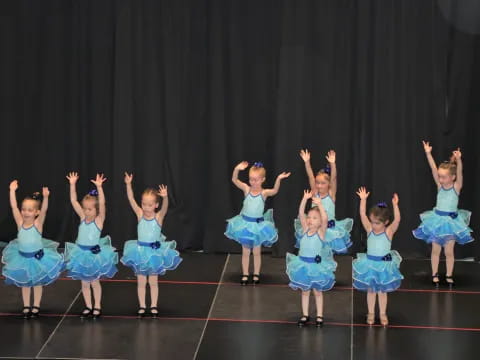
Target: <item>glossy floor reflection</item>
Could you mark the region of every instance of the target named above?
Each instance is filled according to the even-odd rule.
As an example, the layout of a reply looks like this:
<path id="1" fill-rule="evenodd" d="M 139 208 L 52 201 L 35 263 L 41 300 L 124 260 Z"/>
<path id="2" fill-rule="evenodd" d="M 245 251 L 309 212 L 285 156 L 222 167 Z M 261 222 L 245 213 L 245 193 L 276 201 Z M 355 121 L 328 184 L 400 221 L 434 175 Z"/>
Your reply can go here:
<path id="1" fill-rule="evenodd" d="M 338 256 L 337 284 L 333 290 L 325 294 L 325 325 L 321 330 L 311 326 L 299 329 L 295 324 L 300 314 L 300 293 L 288 288 L 284 259 L 264 255 L 261 285 L 243 287 L 239 285 L 240 255 L 182 254 L 184 261 L 178 270 L 160 278 L 159 319 L 137 319 L 135 315 L 137 307 L 135 278 L 129 270 L 122 267 L 114 281 L 103 281 L 103 317 L 96 321 L 79 319 L 77 315 L 83 306 L 79 282 L 65 279 L 60 280 L 45 289 L 42 310 L 43 316 L 35 320 L 22 320 L 16 314 L 21 306 L 20 291 L 15 287 L 0 285 L 0 358 L 137 359 L 405 359 L 478 359 L 476 340 L 480 339 L 480 263 L 457 262 L 455 274 L 457 285 L 453 292 L 443 285 L 438 292 L 430 286 L 429 261 L 404 260 L 401 269 L 406 278 L 400 290 L 389 295 L 389 316 L 391 325 L 386 330 L 378 325 L 371 327 L 364 324 L 366 309 L 366 295 L 351 289 L 351 256 Z M 313 297 L 311 303 L 311 315 L 315 314 Z"/>

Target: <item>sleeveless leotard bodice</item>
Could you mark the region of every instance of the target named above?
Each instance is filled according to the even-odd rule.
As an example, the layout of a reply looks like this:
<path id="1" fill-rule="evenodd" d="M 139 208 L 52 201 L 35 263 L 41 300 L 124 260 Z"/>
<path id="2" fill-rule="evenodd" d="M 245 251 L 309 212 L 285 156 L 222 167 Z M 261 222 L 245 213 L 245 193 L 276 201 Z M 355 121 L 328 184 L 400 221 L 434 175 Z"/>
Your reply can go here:
<path id="1" fill-rule="evenodd" d="M 138 241 L 145 242 L 152 242 L 161 241 L 161 226 L 157 222 L 156 218 L 149 220 L 142 217 L 137 226 L 138 237 Z"/>
<path id="2" fill-rule="evenodd" d="M 455 190 L 453 186 L 451 188 L 445 189 L 442 187 L 439 188 L 437 195 L 436 209 L 447 212 L 456 212 L 458 209 L 458 205 L 459 197 Z"/>
<path id="3" fill-rule="evenodd" d="M 243 206 L 240 214 L 250 217 L 254 218 L 258 218 L 262 217 L 264 212 L 265 202 L 263 198 L 261 193 L 254 196 L 249 192 L 245 197 L 243 202 Z"/>
<path id="4" fill-rule="evenodd" d="M 324 244 L 317 233 L 312 234 L 314 235 L 309 235 L 305 232 L 300 241 L 300 245 L 299 256 L 309 257 L 313 257 L 320 254 L 324 248 Z"/>
<path id="5" fill-rule="evenodd" d="M 42 240 L 42 236 L 38 230 L 34 225 L 28 228 L 24 228 L 22 224 L 17 236 L 18 245 L 18 249 L 23 252 L 34 252 L 38 251 L 43 248 Z"/>
<path id="6" fill-rule="evenodd" d="M 383 256 L 390 252 L 391 248 L 391 242 L 388 238 L 385 232 L 379 234 L 375 234 L 372 230 L 368 236 L 367 243 L 367 254 L 374 256 Z"/>
<path id="7" fill-rule="evenodd" d="M 78 234 L 76 243 L 80 245 L 89 246 L 94 246 L 99 244 L 100 234 L 101 236 L 101 231 L 96 224 L 94 220 L 88 223 L 84 219 L 79 226 Z"/>

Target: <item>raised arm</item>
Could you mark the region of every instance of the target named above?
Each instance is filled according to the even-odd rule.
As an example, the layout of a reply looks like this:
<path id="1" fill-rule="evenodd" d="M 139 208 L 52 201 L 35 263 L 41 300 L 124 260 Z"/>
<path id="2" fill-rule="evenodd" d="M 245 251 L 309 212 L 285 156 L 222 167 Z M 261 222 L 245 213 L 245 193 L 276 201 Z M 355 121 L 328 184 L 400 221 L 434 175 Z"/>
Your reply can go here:
<path id="1" fill-rule="evenodd" d="M 267 189 L 263 190 L 262 194 L 264 198 L 266 198 L 270 196 L 273 196 L 277 194 L 280 188 L 281 181 L 284 179 L 289 177 L 291 173 L 289 172 L 283 172 L 277 176 L 274 186 L 272 189 Z"/>
<path id="2" fill-rule="evenodd" d="M 298 213 L 298 217 L 301 223 L 303 231 L 306 232 L 307 230 L 307 226 L 305 210 L 306 204 L 308 199 L 312 198 L 312 192 L 309 190 L 304 190 L 303 198 L 302 199 L 300 203 Z"/>
<path id="3" fill-rule="evenodd" d="M 357 192 L 357 194 L 360 198 L 360 203 L 359 212 L 362 224 L 364 228 L 367 233 L 370 233 L 372 229 L 370 221 L 367 215 L 367 199 L 370 193 L 368 192 L 367 191 L 365 187 L 360 187 Z"/>
<path id="4" fill-rule="evenodd" d="M 463 164 L 461 156 L 462 156 L 460 149 L 459 147 L 457 150 L 453 151 L 453 156 L 455 160 L 456 164 L 456 179 L 454 185 L 455 190 L 459 195 L 463 185 Z"/>
<path id="5" fill-rule="evenodd" d="M 76 184 L 78 180 L 79 177 L 77 172 L 71 172 L 65 177 L 68 179 L 70 186 L 70 199 L 72 206 L 74 210 L 80 218 L 82 221 L 85 217 L 83 209 L 77 199 Z"/>
<path id="6" fill-rule="evenodd" d="M 42 190 L 42 197 L 43 197 L 39 215 L 35 221 L 35 224 L 38 230 L 38 231 L 42 232 L 43 228 L 43 226 L 46 216 L 48 208 L 49 196 L 50 193 L 48 187 L 43 187 Z"/>
<path id="7" fill-rule="evenodd" d="M 102 228 L 105 220 L 106 214 L 106 203 L 105 196 L 103 188 L 103 183 L 107 180 L 104 176 L 103 174 L 96 174 L 96 178 L 91 180 L 92 183 L 95 184 L 98 194 L 98 198 L 99 212 L 96 219 L 95 220 L 100 229 L 101 228 Z"/>
<path id="8" fill-rule="evenodd" d="M 306 172 L 311 190 L 315 193 L 316 192 L 315 179 L 315 178 L 313 170 L 311 166 L 310 157 L 310 152 L 306 149 L 300 151 L 300 155 L 304 162 Z"/>
<path id="9" fill-rule="evenodd" d="M 22 226 L 23 220 L 20 210 L 18 208 L 18 206 L 16 196 L 16 191 L 18 188 L 18 180 L 14 180 L 10 183 L 9 190 L 10 203 L 11 207 L 13 216 L 17 226 L 18 227 Z"/>
<path id="10" fill-rule="evenodd" d="M 329 164 L 331 170 L 330 179 L 330 187 L 329 194 L 333 201 L 335 201 L 336 197 L 337 187 L 337 177 L 336 158 L 336 154 L 334 150 L 330 150 L 327 154 L 326 158 Z"/>
<path id="11" fill-rule="evenodd" d="M 243 191 L 245 195 L 248 194 L 249 190 L 249 186 L 245 183 L 239 180 L 238 177 L 239 171 L 241 171 L 245 170 L 248 166 L 248 162 L 244 161 L 242 161 L 242 162 L 236 165 L 233 171 L 232 176 L 232 181 L 234 184 L 236 186 L 241 190 Z"/>
<path id="12" fill-rule="evenodd" d="M 159 189 L 158 193 L 162 199 L 162 204 L 160 209 L 157 213 L 156 216 L 157 222 L 161 225 L 163 225 L 163 221 L 166 214 L 168 210 L 168 203 L 169 205 L 168 197 L 168 193 L 167 186 L 162 184 L 163 185 L 159 185 Z"/>
<path id="13" fill-rule="evenodd" d="M 311 199 L 317 206 L 320 213 L 321 221 L 321 225 L 318 231 L 319 234 L 322 239 L 326 238 L 324 236 L 326 232 L 328 225 L 328 216 L 319 197 L 315 197 Z"/>
<path id="14" fill-rule="evenodd" d="M 129 201 L 131 207 L 137 216 L 138 220 L 139 219 L 143 216 L 143 212 L 135 200 L 132 187 L 133 174 L 129 174 L 125 172 L 125 175 L 124 180 L 126 185 L 127 197 Z"/>
<path id="15" fill-rule="evenodd" d="M 401 219 L 400 212 L 398 204 L 399 202 L 399 198 L 397 194 L 396 193 L 393 195 L 392 202 L 394 218 L 391 224 L 387 227 L 386 232 L 389 239 L 392 239 L 395 233 L 398 229 L 400 222 Z"/>
<path id="16" fill-rule="evenodd" d="M 441 186 L 439 182 L 438 175 L 438 171 L 437 166 L 435 162 L 431 153 L 432 149 L 432 146 L 430 146 L 429 142 L 423 141 L 422 140 L 423 144 L 425 153 L 429 164 L 431 169 L 433 178 L 438 188 Z"/>

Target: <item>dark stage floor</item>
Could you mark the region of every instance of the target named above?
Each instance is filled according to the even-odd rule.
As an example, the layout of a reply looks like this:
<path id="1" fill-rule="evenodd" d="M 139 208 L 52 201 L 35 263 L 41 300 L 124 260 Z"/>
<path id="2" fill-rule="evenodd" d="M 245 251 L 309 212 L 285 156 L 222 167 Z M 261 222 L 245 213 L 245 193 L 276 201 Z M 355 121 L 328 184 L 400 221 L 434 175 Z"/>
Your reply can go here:
<path id="1" fill-rule="evenodd" d="M 351 289 L 351 256 L 338 257 L 337 286 L 325 295 L 325 326 L 321 330 L 311 326 L 299 329 L 295 323 L 300 314 L 300 294 L 287 287 L 288 280 L 285 274 L 285 259 L 263 257 L 262 285 L 242 287 L 238 284 L 240 261 L 240 255 L 183 254 L 184 261 L 176 271 L 161 278 L 159 303 L 160 317 L 156 319 L 137 319 L 134 315 L 137 309 L 136 288 L 135 280 L 130 271 L 122 266 L 115 280 L 103 282 L 103 318 L 96 320 L 82 320 L 76 315 L 83 307 L 79 281 L 61 280 L 46 288 L 42 305 L 43 316 L 34 320 L 19 319 L 17 313 L 21 307 L 20 289 L 12 286 L 0 285 L 0 358 L 113 359 L 348 359 L 478 359 L 480 335 L 480 263 L 457 262 L 455 274 L 457 285 L 454 291 L 448 291 L 446 286 L 435 292 L 430 285 L 429 261 L 405 260 L 400 268 L 405 277 L 401 290 L 390 295 L 388 312 L 391 325 L 386 329 L 379 326 L 370 327 L 364 324 L 366 309 L 366 295 Z M 314 302 L 312 297 L 310 311 L 314 312 Z"/>

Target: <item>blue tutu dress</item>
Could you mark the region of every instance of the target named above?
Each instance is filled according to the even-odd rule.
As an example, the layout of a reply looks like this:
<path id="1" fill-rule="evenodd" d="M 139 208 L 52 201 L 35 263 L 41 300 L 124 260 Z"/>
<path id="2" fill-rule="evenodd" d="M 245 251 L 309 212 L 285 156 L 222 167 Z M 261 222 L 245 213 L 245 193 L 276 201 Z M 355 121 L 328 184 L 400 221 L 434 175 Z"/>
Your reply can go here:
<path id="1" fill-rule="evenodd" d="M 139 240 L 130 240 L 126 242 L 124 247 L 123 256 L 120 261 L 125 265 L 132 268 L 136 275 L 164 275 L 167 270 L 175 270 L 182 261 L 182 259 L 176 249 L 176 241 L 165 241 L 165 237 L 161 232 L 161 227 L 155 218 L 149 220 L 142 217 L 137 226 Z"/>
<path id="2" fill-rule="evenodd" d="M 278 239 L 278 233 L 273 220 L 273 210 L 271 209 L 264 213 L 265 201 L 261 193 L 254 196 L 249 192 L 245 197 L 243 202 L 243 206 L 240 214 L 227 220 L 228 224 L 225 234 L 227 237 L 236 241 L 243 246 L 249 248 L 253 248 L 259 246 L 271 247 Z"/>
<path id="3" fill-rule="evenodd" d="M 298 257 L 288 252 L 286 256 L 286 262 L 287 268 L 286 272 L 290 280 L 289 286 L 295 290 L 309 291 L 313 289 L 319 291 L 328 291 L 335 285 L 335 276 L 334 272 L 338 264 L 334 261 L 331 248 L 322 241 L 317 232 L 312 235 L 304 233 L 300 240 L 300 248 Z"/>
<path id="4" fill-rule="evenodd" d="M 420 216 L 422 222 L 418 228 L 413 231 L 413 235 L 417 238 L 429 243 L 435 242 L 443 247 L 449 241 L 454 240 L 461 245 L 474 241 L 471 235 L 472 229 L 468 226 L 470 222 L 471 212 L 470 211 L 458 209 L 458 205 L 459 197 L 453 186 L 447 190 L 440 186 L 437 195 L 437 203 L 433 210 L 424 212 Z"/>
<path id="5" fill-rule="evenodd" d="M 349 218 L 338 220 L 335 219 L 335 204 L 331 197 L 328 195 L 322 198 L 321 197 L 322 204 L 327 214 L 328 222 L 328 227 L 325 236 L 325 241 L 335 253 L 347 253 L 348 249 L 352 244 L 350 237 L 350 233 L 353 225 L 353 219 Z M 298 218 L 294 220 L 296 242 L 295 247 L 299 249 L 299 241 L 303 235 L 303 231 L 300 220 Z M 312 207 L 316 206 L 316 204 L 312 203 Z M 316 197 L 320 197 L 317 193 Z"/>
<path id="6" fill-rule="evenodd" d="M 65 265 L 63 255 L 57 252 L 58 243 L 44 238 L 33 224 L 30 228 L 21 227 L 15 240 L 10 241 L 3 251 L 2 262 L 4 266 L 2 270 L 2 274 L 5 278 L 6 284 L 12 284 L 21 287 L 30 287 L 47 285 L 55 281 L 60 275 L 63 270 Z"/>
<path id="7" fill-rule="evenodd" d="M 84 219 L 80 224 L 76 243 L 65 242 L 65 258 L 66 262 L 67 276 L 73 279 L 91 282 L 105 277 L 112 278 L 117 272 L 118 255 L 115 248 L 111 246 L 111 240 L 109 236 L 100 239 L 101 231 L 94 221 L 87 223 Z"/>
<path id="8" fill-rule="evenodd" d="M 382 292 L 391 292 L 398 289 L 404 276 L 400 273 L 399 268 L 402 258 L 396 250 L 391 250 L 391 241 L 384 232 L 376 235 L 373 231 L 368 235 L 367 244 L 367 253 L 358 253 L 356 259 L 352 262 L 353 274 L 353 284 L 354 288 L 361 291 Z"/>

